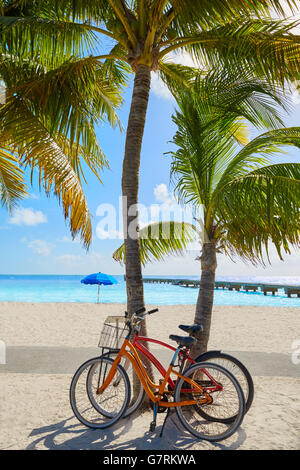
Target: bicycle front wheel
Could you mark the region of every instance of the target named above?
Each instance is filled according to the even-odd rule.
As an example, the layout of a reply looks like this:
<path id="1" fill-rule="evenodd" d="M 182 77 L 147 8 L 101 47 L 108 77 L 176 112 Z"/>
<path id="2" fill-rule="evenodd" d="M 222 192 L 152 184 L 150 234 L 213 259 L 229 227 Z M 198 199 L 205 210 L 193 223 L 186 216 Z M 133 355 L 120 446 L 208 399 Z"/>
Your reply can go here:
<path id="1" fill-rule="evenodd" d="M 233 375 L 223 367 L 212 363 L 202 362 L 192 366 L 184 372 L 184 376 L 192 380 L 202 387 L 203 392 L 198 391 L 194 388 L 182 378 L 177 383 L 174 396 L 174 402 L 180 402 L 190 400 L 199 400 L 198 404 L 177 406 L 176 411 L 179 419 L 182 424 L 191 434 L 200 439 L 215 442 L 228 438 L 235 432 L 241 424 L 245 413 L 245 399 L 240 385 Z M 200 404 L 200 401 L 207 393 L 211 400 L 211 404 Z M 204 409 L 210 419 L 205 419 L 199 412 L 199 408 Z"/>
<path id="2" fill-rule="evenodd" d="M 110 383 L 101 394 L 97 394 L 97 391 L 108 375 L 114 362 L 112 359 L 105 357 L 97 357 L 89 360 L 82 364 L 76 372 L 72 380 L 70 388 L 70 404 L 75 415 L 80 422 L 89 427 L 99 429 L 104 429 L 114 424 L 122 417 L 125 412 L 130 400 L 130 383 L 127 375 L 124 369 L 119 363 L 114 376 Z M 97 410 L 88 397 L 93 394 L 93 398 L 97 404 Z M 88 381 L 88 374 L 92 367 L 94 372 Z M 100 410 L 104 411 L 102 414 Z"/>
<path id="3" fill-rule="evenodd" d="M 145 395 L 145 391 L 130 361 L 126 357 L 122 357 L 120 363 L 126 372 L 130 381 L 131 393 L 129 404 L 122 418 L 128 417 L 138 409 L 143 401 Z M 94 364 L 90 369 L 87 376 L 87 392 L 91 403 L 98 412 L 104 415 L 110 416 L 110 410 L 105 408 L 103 403 L 99 404 L 93 385 L 93 381 L 98 380 L 98 375 L 100 367 L 100 362 Z M 116 374 L 113 385 L 114 385 L 114 393 L 116 394 L 120 391 L 121 396 L 123 392 L 120 386 L 120 377 Z M 113 350 L 100 357 L 107 357 L 114 360 L 118 354 L 120 350 Z"/>

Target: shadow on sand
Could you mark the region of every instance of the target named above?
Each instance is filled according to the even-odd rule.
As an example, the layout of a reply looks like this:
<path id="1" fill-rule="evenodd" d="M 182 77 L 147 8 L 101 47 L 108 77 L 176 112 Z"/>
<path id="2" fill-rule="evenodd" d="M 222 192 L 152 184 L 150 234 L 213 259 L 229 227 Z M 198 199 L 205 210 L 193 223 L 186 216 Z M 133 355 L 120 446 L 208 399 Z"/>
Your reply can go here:
<path id="1" fill-rule="evenodd" d="M 241 427 L 230 439 L 216 443 L 209 443 L 205 441 L 199 441 L 185 431 L 179 422 L 175 413 L 172 413 L 168 419 L 165 427 L 163 436 L 159 437 L 162 425 L 158 425 L 155 432 L 145 432 L 150 422 L 149 415 L 143 420 L 144 426 L 141 426 L 141 416 L 138 417 L 139 421 L 138 427 L 134 417 L 122 419 L 113 426 L 104 430 L 89 429 L 79 423 L 72 417 L 51 425 L 33 429 L 28 438 L 33 438 L 32 442 L 27 446 L 27 450 L 43 449 L 54 450 L 148 450 L 178 450 L 209 449 L 232 450 L 237 449 L 242 445 L 246 438 L 246 432 Z M 136 437 L 137 429 L 141 429 L 141 437 Z"/>

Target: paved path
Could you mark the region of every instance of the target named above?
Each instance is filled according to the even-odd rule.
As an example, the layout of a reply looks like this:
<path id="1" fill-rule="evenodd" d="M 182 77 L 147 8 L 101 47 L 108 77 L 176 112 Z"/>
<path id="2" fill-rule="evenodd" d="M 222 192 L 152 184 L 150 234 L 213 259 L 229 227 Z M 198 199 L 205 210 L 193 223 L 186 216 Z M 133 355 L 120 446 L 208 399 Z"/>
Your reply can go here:
<path id="1" fill-rule="evenodd" d="M 55 347 L 16 347 L 8 347 L 6 353 L 6 365 L 0 365 L 0 373 L 22 373 L 45 374 L 73 374 L 78 367 L 86 360 L 92 357 L 98 356 L 101 351 L 97 348 Z M 300 365 L 293 365 L 290 355 L 275 353 L 226 351 L 241 360 L 249 370 L 253 376 L 275 376 L 300 378 Z M 170 353 L 165 351 L 157 350 L 153 351 L 165 365 L 170 361 Z"/>

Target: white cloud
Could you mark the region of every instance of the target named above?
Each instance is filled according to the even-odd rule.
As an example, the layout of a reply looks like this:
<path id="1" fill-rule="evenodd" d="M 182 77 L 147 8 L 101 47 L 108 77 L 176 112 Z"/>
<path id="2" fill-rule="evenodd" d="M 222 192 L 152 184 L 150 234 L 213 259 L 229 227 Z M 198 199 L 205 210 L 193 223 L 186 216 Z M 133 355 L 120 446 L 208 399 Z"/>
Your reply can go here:
<path id="1" fill-rule="evenodd" d="M 59 263 L 67 264 L 67 265 L 79 262 L 82 260 L 81 256 L 77 255 L 69 254 L 65 254 L 63 255 L 57 256 L 56 259 Z"/>
<path id="2" fill-rule="evenodd" d="M 38 200 L 40 199 L 40 196 L 34 193 L 29 193 L 27 197 L 27 199 Z"/>
<path id="3" fill-rule="evenodd" d="M 183 209 L 177 201 L 173 193 L 171 193 L 168 189 L 166 183 L 162 183 L 157 185 L 154 189 L 154 195 L 155 199 L 159 204 L 158 208 L 162 211 L 166 210 L 175 211 L 175 212 L 180 211 Z"/>
<path id="4" fill-rule="evenodd" d="M 156 96 L 169 100 L 173 99 L 173 97 L 171 93 L 168 88 L 159 76 L 159 74 L 155 72 L 152 72 L 151 77 L 151 90 Z"/>
<path id="5" fill-rule="evenodd" d="M 162 183 L 158 185 L 154 188 L 154 194 L 156 201 L 160 202 L 164 202 L 163 203 L 170 199 L 169 192 L 167 187 L 166 184 Z"/>
<path id="6" fill-rule="evenodd" d="M 30 248 L 36 253 L 42 256 L 48 256 L 51 254 L 51 250 L 53 247 L 53 245 L 43 240 L 42 240 L 36 239 L 38 240 L 33 240 L 28 243 L 28 247 Z M 26 242 L 26 239 L 22 239 L 22 241 Z"/>
<path id="7" fill-rule="evenodd" d="M 106 230 L 102 227 L 100 221 L 96 227 L 96 234 L 99 239 L 116 239 L 123 240 L 123 234 L 121 231 L 108 229 L 109 230 Z"/>
<path id="8" fill-rule="evenodd" d="M 156 72 L 152 72 L 151 77 L 151 89 L 155 95 L 164 99 L 170 100 L 174 99 L 171 93 L 166 85 Z M 199 64 L 195 63 L 192 57 L 188 52 L 180 51 L 176 53 L 173 52 L 167 55 L 167 58 L 173 63 L 191 67 L 199 67 Z"/>
<path id="9" fill-rule="evenodd" d="M 78 234 L 73 240 L 72 238 L 65 235 L 61 238 L 56 241 L 60 241 L 58 242 L 74 243 L 79 244 L 81 242 L 80 237 Z"/>
<path id="10" fill-rule="evenodd" d="M 159 204 L 154 205 L 150 207 L 152 217 L 157 216 L 160 212 L 162 215 L 162 220 L 171 220 L 168 216 L 174 215 L 174 220 L 190 222 L 191 223 L 193 219 L 193 213 L 192 206 L 188 205 L 180 205 L 174 195 L 174 194 L 169 191 L 165 183 L 161 183 L 154 188 L 154 195 L 155 199 Z"/>
<path id="11" fill-rule="evenodd" d="M 45 214 L 41 211 L 37 211 L 31 208 L 25 208 L 21 207 L 16 209 L 15 210 L 12 216 L 9 220 L 9 223 L 15 225 L 19 225 L 34 226 L 42 223 L 46 223 L 47 222 L 47 218 Z"/>
<path id="12" fill-rule="evenodd" d="M 185 51 L 180 51 L 180 49 L 177 53 L 173 53 L 168 56 L 170 60 L 174 63 L 179 64 L 184 66 L 193 67 L 199 68 L 199 64 L 197 64 L 189 53 Z"/>
<path id="13" fill-rule="evenodd" d="M 103 259 L 102 255 L 94 251 L 85 254 L 79 255 L 78 254 L 66 253 L 55 257 L 55 261 L 57 262 L 57 266 L 56 271 L 61 272 L 68 273 L 66 272 L 75 273 L 73 272 L 82 273 L 89 273 L 98 271 L 103 270 Z"/>

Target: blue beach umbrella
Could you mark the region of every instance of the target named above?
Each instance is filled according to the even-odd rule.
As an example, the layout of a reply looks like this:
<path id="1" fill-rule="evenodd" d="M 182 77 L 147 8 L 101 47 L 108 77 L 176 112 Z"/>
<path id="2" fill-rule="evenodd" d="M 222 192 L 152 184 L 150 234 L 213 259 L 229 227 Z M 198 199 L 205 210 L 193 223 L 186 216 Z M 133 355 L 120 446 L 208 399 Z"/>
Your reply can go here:
<path id="1" fill-rule="evenodd" d="M 110 285 L 117 284 L 117 282 L 115 278 L 107 274 L 99 272 L 100 273 L 94 273 L 87 276 L 81 280 L 81 283 L 86 284 L 94 284 L 98 285 L 98 298 L 97 302 L 99 303 L 100 284 L 101 285 Z"/>

